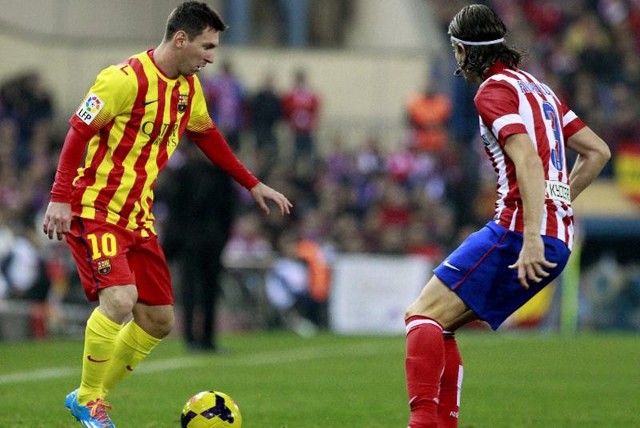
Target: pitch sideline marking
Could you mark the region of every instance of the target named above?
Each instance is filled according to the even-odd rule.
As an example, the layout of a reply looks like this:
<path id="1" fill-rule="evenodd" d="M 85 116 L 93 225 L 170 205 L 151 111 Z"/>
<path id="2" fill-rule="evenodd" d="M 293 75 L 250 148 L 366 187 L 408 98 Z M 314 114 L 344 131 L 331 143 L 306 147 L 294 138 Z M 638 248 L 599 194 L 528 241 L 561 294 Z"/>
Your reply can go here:
<path id="1" fill-rule="evenodd" d="M 225 366 L 233 365 L 238 366 L 256 366 L 274 364 L 284 362 L 305 361 L 329 357 L 349 355 L 368 355 L 381 354 L 387 352 L 395 352 L 395 349 L 385 348 L 369 343 L 364 343 L 344 348 L 334 346 L 336 345 L 300 348 L 287 351 L 272 351 L 254 355 L 246 356 L 224 362 Z M 0 375 L 0 385 L 65 378 L 78 375 L 80 368 L 66 367 L 57 367 L 24 372 L 19 372 Z M 136 369 L 137 373 L 146 374 L 192 367 L 205 366 L 211 364 L 211 358 L 190 356 L 186 357 L 173 358 L 157 361 L 146 362 Z"/>

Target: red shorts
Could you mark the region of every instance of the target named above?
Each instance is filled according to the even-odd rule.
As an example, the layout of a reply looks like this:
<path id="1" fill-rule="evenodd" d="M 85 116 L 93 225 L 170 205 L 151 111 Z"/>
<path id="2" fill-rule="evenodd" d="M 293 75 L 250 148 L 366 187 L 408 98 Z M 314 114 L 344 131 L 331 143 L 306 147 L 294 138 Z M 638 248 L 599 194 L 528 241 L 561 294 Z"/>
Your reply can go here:
<path id="1" fill-rule="evenodd" d="M 112 286 L 135 285 L 138 291 L 138 302 L 150 305 L 172 305 L 174 301 L 170 272 L 164 254 L 156 236 L 144 238 L 134 232 L 116 225 L 78 217 L 74 217 L 71 224 L 71 230 L 66 239 L 76 263 L 82 285 L 89 301 L 98 301 L 98 290 Z"/>

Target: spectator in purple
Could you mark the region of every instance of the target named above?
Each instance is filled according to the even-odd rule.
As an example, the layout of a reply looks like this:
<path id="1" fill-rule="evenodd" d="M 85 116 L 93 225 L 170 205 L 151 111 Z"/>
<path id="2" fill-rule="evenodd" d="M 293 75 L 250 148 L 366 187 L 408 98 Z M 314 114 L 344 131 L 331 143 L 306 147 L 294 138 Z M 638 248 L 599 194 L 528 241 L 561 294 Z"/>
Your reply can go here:
<path id="1" fill-rule="evenodd" d="M 203 78 L 201 80 L 206 100 L 209 107 L 209 112 L 214 122 L 218 128 L 225 136 L 229 144 L 234 151 L 239 150 L 241 131 L 245 125 L 246 111 L 246 95 L 244 86 L 234 73 L 232 64 L 227 61 L 222 63 L 220 74 L 211 79 Z"/>

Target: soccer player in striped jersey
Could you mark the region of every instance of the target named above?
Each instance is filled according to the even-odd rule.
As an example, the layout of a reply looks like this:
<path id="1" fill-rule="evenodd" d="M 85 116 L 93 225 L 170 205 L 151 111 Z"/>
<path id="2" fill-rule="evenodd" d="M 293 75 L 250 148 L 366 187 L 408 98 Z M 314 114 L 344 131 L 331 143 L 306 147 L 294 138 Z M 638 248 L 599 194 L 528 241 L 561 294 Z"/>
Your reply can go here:
<path id="1" fill-rule="evenodd" d="M 505 44 L 506 26 L 488 6 L 476 4 L 465 7 L 454 17 L 449 26 L 450 39 L 458 65 L 455 75 L 462 75 L 467 81 L 481 84 L 474 99 L 480 121 L 480 134 L 497 176 L 497 199 L 495 217 L 480 230 L 470 236 L 439 265 L 419 296 L 408 308 L 406 314 L 406 376 L 411 413 L 409 427 L 457 427 L 463 374 L 462 363 L 454 335 L 456 329 L 474 320 L 484 320 L 495 330 L 509 316 L 561 273 L 570 254 L 574 232 L 572 201 L 597 177 L 610 157 L 609 147 L 561 101 L 550 88 L 519 67 L 521 54 Z M 577 158 L 570 171 L 567 163 L 566 149 L 577 151 Z"/>
<path id="2" fill-rule="evenodd" d="M 282 215 L 289 213 L 292 205 L 285 196 L 264 184 L 251 174 L 235 156 L 209 116 L 197 73 L 214 61 L 214 54 L 226 25 L 217 13 L 201 2 L 188 1 L 174 9 L 168 19 L 163 40 L 157 47 L 133 56 L 124 62 L 102 70 L 86 97 L 70 120 L 70 127 L 64 143 L 43 226 L 49 238 L 66 239 L 76 262 L 81 281 L 89 301 L 100 302 L 86 323 L 81 386 L 67 396 L 65 403 L 74 417 L 86 427 L 114 427 L 106 411 L 109 407 L 104 397 L 116 383 L 131 372 L 171 330 L 174 323 L 174 299 L 169 270 L 154 228 L 153 191 L 158 176 L 184 135 L 194 142 L 210 160 L 248 190 L 259 206 L 268 214 L 270 210 L 268 203 L 275 203 Z"/>

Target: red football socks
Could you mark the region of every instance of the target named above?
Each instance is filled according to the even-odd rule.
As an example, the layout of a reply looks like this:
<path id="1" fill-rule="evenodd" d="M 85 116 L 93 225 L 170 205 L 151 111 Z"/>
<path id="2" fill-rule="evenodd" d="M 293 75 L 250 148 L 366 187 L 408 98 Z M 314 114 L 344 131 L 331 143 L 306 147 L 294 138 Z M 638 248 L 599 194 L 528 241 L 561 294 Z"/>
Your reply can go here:
<path id="1" fill-rule="evenodd" d="M 444 337 L 444 346 L 445 360 L 444 371 L 441 380 L 440 387 L 438 412 L 439 428 L 456 428 L 458 425 L 458 421 L 460 405 L 460 393 L 463 376 L 463 369 L 461 357 L 458 349 L 454 334 L 445 332 Z"/>
<path id="2" fill-rule="evenodd" d="M 407 386 L 411 413 L 409 428 L 439 428 L 438 409 L 440 384 L 445 364 L 445 347 L 442 328 L 438 322 L 427 317 L 421 316 L 413 316 L 406 319 L 407 343 L 405 366 Z"/>

